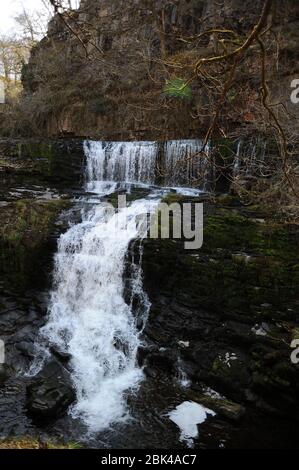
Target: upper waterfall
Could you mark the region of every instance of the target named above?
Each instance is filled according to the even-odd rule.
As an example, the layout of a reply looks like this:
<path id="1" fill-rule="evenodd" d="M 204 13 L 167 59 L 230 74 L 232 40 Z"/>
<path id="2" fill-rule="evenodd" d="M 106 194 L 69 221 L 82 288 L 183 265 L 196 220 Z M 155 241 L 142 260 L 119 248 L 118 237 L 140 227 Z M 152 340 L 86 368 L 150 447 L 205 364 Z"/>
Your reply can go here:
<path id="1" fill-rule="evenodd" d="M 166 186 L 191 186 L 195 185 L 204 188 L 208 178 L 209 164 L 206 158 L 202 158 L 200 153 L 202 146 L 202 140 L 175 140 L 166 142 L 149 142 L 145 141 L 125 142 L 84 141 L 84 152 L 87 157 L 87 190 L 92 191 L 99 189 L 97 182 L 111 182 L 141 184 L 158 184 Z"/>
<path id="2" fill-rule="evenodd" d="M 85 155 L 87 156 L 87 175 L 88 189 L 93 189 L 96 181 L 102 181 L 155 184 L 155 170 L 157 154 L 157 144 L 154 142 L 112 142 L 90 141 L 85 141 L 84 146 Z"/>
<path id="3" fill-rule="evenodd" d="M 209 178 L 210 162 L 202 156 L 201 152 L 203 145 L 203 141 L 199 140 L 171 140 L 164 143 L 164 168 L 165 176 L 164 180 L 166 186 L 191 186 L 195 185 L 204 188 Z M 210 152 L 210 145 L 208 145 L 205 151 L 208 156 Z"/>

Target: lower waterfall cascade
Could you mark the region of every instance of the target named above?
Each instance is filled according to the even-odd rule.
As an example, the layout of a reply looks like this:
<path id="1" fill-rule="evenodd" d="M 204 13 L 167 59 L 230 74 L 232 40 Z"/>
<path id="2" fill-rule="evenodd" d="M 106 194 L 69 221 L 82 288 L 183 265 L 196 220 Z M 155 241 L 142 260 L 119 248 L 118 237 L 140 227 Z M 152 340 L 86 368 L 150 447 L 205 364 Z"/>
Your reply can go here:
<path id="1" fill-rule="evenodd" d="M 154 213 L 163 192 L 163 187 L 158 188 L 156 184 L 156 171 L 159 154 L 159 144 L 152 142 L 109 142 L 85 141 L 84 150 L 86 159 L 85 182 L 85 195 L 78 201 L 83 205 L 80 222 L 73 225 L 60 237 L 55 258 L 54 279 L 47 324 L 41 329 L 40 335 L 44 358 L 36 361 L 41 364 L 47 355 L 49 345 L 70 356 L 71 374 L 76 393 L 76 401 L 69 411 L 72 417 L 81 419 L 91 432 L 97 432 L 125 419 L 129 416 L 125 398 L 126 393 L 137 388 L 143 377 L 142 369 L 137 366 L 137 353 L 141 343 L 140 326 L 140 315 L 144 324 L 151 306 L 142 287 L 142 274 L 140 266 L 132 266 L 132 296 L 139 296 L 141 308 L 137 315 L 133 308 L 133 302 L 125 302 L 124 272 L 129 243 L 146 236 L 148 227 L 139 225 L 144 214 Z M 176 163 L 200 149 L 200 141 L 171 141 L 164 144 L 164 158 L 169 172 L 164 180 L 166 188 L 172 187 L 178 192 L 189 194 L 191 189 L 186 183 L 193 178 L 195 170 L 202 163 L 187 164 L 187 176 L 180 177 Z M 102 202 L 102 198 L 121 189 L 130 189 L 131 185 L 142 186 L 149 189 L 150 195 L 134 201 L 128 207 L 122 208 L 112 214 Z M 31 368 L 36 373 L 38 364 Z M 203 163 L 201 169 L 207 169 Z"/>
<path id="2" fill-rule="evenodd" d="M 139 223 L 141 215 L 152 213 L 160 198 L 139 199 L 112 215 L 96 196 L 114 192 L 116 181 L 105 182 L 103 172 L 104 161 L 101 145 L 85 147 L 86 161 L 86 191 L 93 191 L 93 198 L 85 200 L 87 207 L 81 210 L 82 221 L 72 226 L 59 239 L 57 253 L 55 257 L 54 285 L 50 300 L 48 321 L 41 331 L 42 342 L 50 345 L 71 356 L 72 379 L 75 387 L 77 399 L 70 412 L 74 418 L 81 418 L 91 432 L 95 432 L 108 427 L 113 423 L 122 421 L 127 415 L 124 393 L 135 388 L 143 377 L 142 371 L 136 364 L 137 350 L 141 343 L 139 338 L 140 334 L 137 328 L 137 318 L 133 315 L 132 306 L 127 304 L 124 299 L 124 285 L 123 276 L 127 251 L 130 242 L 145 235 L 148 229 Z M 142 289 L 141 269 L 137 266 L 132 266 L 132 297 L 137 295 L 142 306 L 140 314 L 145 321 L 149 308 L 147 298 Z M 117 157 L 112 153 L 112 162 L 107 163 L 111 171 L 110 178 L 119 176 L 116 172 Z M 150 178 L 150 169 L 144 173 L 139 173 L 140 180 L 144 175 L 144 183 L 148 183 Z M 130 178 L 130 169 L 124 168 L 123 178 Z M 134 151 L 128 166 L 135 160 Z M 119 152 L 119 146 L 115 151 Z"/>

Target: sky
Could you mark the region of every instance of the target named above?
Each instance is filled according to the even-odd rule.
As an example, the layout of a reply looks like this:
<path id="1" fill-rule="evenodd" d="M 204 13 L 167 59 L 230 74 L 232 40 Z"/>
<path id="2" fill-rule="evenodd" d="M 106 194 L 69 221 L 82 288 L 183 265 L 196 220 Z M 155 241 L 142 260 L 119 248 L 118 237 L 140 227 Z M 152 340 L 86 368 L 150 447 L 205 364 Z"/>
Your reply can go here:
<path id="1" fill-rule="evenodd" d="M 26 10 L 30 12 L 35 11 L 45 11 L 45 7 L 42 0 L 1 0 L 0 5 L 0 35 L 4 35 L 17 33 L 17 27 L 15 22 L 14 17 L 22 13 L 24 4 Z"/>
<path id="2" fill-rule="evenodd" d="M 50 4 L 49 0 L 0 0 L 0 36 L 3 35 L 18 34 L 17 25 L 14 18 L 23 12 L 24 6 L 28 13 L 33 12 L 38 12 L 42 13 L 43 22 L 46 25 L 49 18 L 53 12 L 53 8 Z M 80 4 L 80 0 L 62 0 L 62 6 L 68 6 L 71 4 L 72 8 L 78 8 Z"/>

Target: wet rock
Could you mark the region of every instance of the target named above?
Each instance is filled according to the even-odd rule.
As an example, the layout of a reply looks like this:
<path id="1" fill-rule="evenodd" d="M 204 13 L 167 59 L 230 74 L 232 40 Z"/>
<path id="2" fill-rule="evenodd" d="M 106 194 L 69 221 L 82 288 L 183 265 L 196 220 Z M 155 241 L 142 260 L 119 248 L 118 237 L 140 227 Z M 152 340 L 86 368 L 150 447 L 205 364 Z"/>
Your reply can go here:
<path id="1" fill-rule="evenodd" d="M 296 317 L 298 293 L 298 268 L 293 255 L 298 250 L 299 236 L 298 230 L 270 219 L 269 215 L 263 215 L 263 223 L 257 221 L 261 216 L 258 208 L 234 204 L 232 200 L 224 201 L 220 201 L 204 209 L 204 243 L 200 250 L 185 251 L 181 240 L 145 240 L 142 264 L 144 275 L 144 285 L 152 305 L 144 333 L 147 341 L 154 345 L 157 352 L 161 346 L 169 350 L 166 355 L 147 357 L 146 364 L 150 367 L 157 368 L 159 372 L 171 376 L 175 360 L 169 361 L 172 352 L 182 359 L 183 370 L 194 385 L 203 383 L 223 394 L 234 403 L 248 401 L 263 410 L 279 410 L 284 414 L 288 414 L 297 407 L 295 403 L 299 387 L 299 370 L 289 361 L 290 351 L 288 345 L 292 339 L 299 337 Z M 236 418 L 244 410 L 232 407 L 232 414 L 236 410 Z M 176 202 L 177 196 L 171 193 L 171 202 Z"/>
<path id="2" fill-rule="evenodd" d="M 119 350 L 120 351 L 125 355 L 127 356 L 129 353 L 129 345 L 125 340 L 116 337 L 114 340 L 114 345 L 115 349 Z"/>
<path id="3" fill-rule="evenodd" d="M 136 321 L 136 327 L 138 331 L 141 331 L 143 329 L 144 325 L 144 319 L 140 318 L 139 317 Z"/>
<path id="4" fill-rule="evenodd" d="M 256 339 L 252 334 L 252 330 L 250 326 L 245 324 L 233 321 L 229 321 L 224 324 L 225 332 L 225 336 L 231 339 L 236 345 L 245 346 L 249 345 L 254 343 Z"/>
<path id="5" fill-rule="evenodd" d="M 151 368 L 154 368 L 169 375 L 171 375 L 175 372 L 176 368 L 177 356 L 175 352 L 171 350 L 167 350 L 163 348 L 158 351 L 148 355 L 146 360 L 146 364 Z"/>
<path id="6" fill-rule="evenodd" d="M 251 378 L 247 365 L 247 359 L 240 360 L 234 353 L 226 352 L 218 356 L 213 363 L 209 376 L 210 381 L 215 385 L 217 390 L 219 389 L 222 393 L 230 395 L 233 399 L 244 399 L 244 390 L 249 386 Z"/>
<path id="7" fill-rule="evenodd" d="M 293 328 L 291 332 L 292 337 L 292 341 L 293 340 L 299 339 L 299 327 L 294 327 L 296 328 Z"/>
<path id="8" fill-rule="evenodd" d="M 197 402 L 205 406 L 214 410 L 218 414 L 232 421 L 236 422 L 240 421 L 245 414 L 246 410 L 244 406 L 229 400 L 223 397 L 214 397 L 214 396 L 191 394 L 191 398 Z"/>
<path id="9" fill-rule="evenodd" d="M 55 227 L 55 223 L 60 213 L 65 209 L 69 208 L 71 204 L 69 201 L 61 200 L 51 200 L 21 199 L 11 203 L 1 210 L 0 219 L 0 249 L 2 255 L 0 261 L 0 276 L 4 278 L 5 286 L 13 286 L 17 289 L 26 290 L 33 285 L 43 287 L 48 275 L 48 270 L 52 261 L 51 254 L 56 248 L 56 240 L 61 231 Z"/>
<path id="10" fill-rule="evenodd" d="M 32 382 L 27 388 L 27 407 L 29 415 L 38 420 L 59 418 L 67 409 L 70 404 L 75 400 L 75 394 L 69 374 L 59 363 L 52 361 L 44 366 L 41 372 L 34 378 Z"/>
<path id="11" fill-rule="evenodd" d="M 150 367 L 145 367 L 144 370 L 145 375 L 150 378 L 154 379 L 158 377 L 159 376 L 159 372 L 155 369 Z"/>
<path id="12" fill-rule="evenodd" d="M 218 412 L 224 416 L 225 417 L 233 421 L 239 421 L 245 414 L 245 407 L 236 403 L 226 400 L 218 400 L 217 406 Z"/>
<path id="13" fill-rule="evenodd" d="M 237 263 L 243 263 L 247 264 L 247 263 L 251 262 L 252 258 L 253 257 L 245 253 L 234 253 L 236 254 L 232 254 L 232 260 Z"/>
<path id="14" fill-rule="evenodd" d="M 0 173 L 2 168 L 7 171 L 20 174 L 22 176 L 26 174 L 30 176 L 34 175 L 37 182 L 39 177 L 44 181 L 52 182 L 61 181 L 75 183 L 80 182 L 82 175 L 82 163 L 84 159 L 83 144 L 83 139 L 48 139 L 30 138 L 26 139 L 6 138 L 0 139 L 0 154 L 7 156 L 5 160 L 1 159 L 0 166 Z"/>
<path id="15" fill-rule="evenodd" d="M 21 341 L 21 342 L 16 344 L 16 349 L 18 350 L 24 355 L 30 358 L 34 358 L 36 353 L 35 348 L 33 342 L 31 342 Z"/>
<path id="16" fill-rule="evenodd" d="M 139 347 L 138 349 L 137 356 L 137 362 L 140 368 L 141 367 L 144 365 L 146 358 L 150 351 L 150 349 L 148 348 L 143 347 Z"/>
<path id="17" fill-rule="evenodd" d="M 9 368 L 6 364 L 0 364 L 0 387 L 3 386 L 10 376 L 11 375 L 10 372 L 11 372 Z"/>
<path id="18" fill-rule="evenodd" d="M 55 357 L 61 362 L 64 364 L 68 363 L 71 358 L 71 355 L 63 351 L 57 347 L 52 346 L 50 349 L 50 350 Z"/>

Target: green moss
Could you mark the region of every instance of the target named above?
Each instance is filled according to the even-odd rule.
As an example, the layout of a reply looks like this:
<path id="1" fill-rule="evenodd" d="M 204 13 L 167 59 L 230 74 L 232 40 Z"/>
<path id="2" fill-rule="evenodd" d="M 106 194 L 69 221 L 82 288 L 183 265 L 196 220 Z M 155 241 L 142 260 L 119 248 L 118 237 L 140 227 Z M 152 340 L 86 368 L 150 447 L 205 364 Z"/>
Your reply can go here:
<path id="1" fill-rule="evenodd" d="M 161 202 L 165 203 L 170 205 L 170 204 L 179 202 L 183 202 L 186 197 L 178 194 L 176 193 L 169 193 L 163 198 Z"/>
<path id="2" fill-rule="evenodd" d="M 184 249 L 183 240 L 149 240 L 146 245 L 145 256 L 146 269 L 150 270 L 150 274 L 170 290 L 175 286 L 184 293 L 189 302 L 203 308 L 232 318 L 242 316 L 252 321 L 285 320 L 292 320 L 297 309 L 297 301 L 299 294 L 299 268 L 297 260 L 299 241 L 299 232 L 296 228 L 286 225 L 267 217 L 263 224 L 256 220 L 256 214 L 259 208 L 244 208 L 240 202 L 238 207 L 223 207 L 223 201 L 214 205 L 207 203 L 204 221 L 204 240 L 202 249 L 189 251 Z M 164 201 L 171 203 L 180 201 L 184 203 L 184 198 L 171 193 Z"/>
<path id="3" fill-rule="evenodd" d="M 0 235 L 2 243 L 5 243 L 15 249 L 21 243 L 28 249 L 33 249 L 48 237 L 51 226 L 54 222 L 59 212 L 63 209 L 69 207 L 70 203 L 66 201 L 57 200 L 51 201 L 20 200 L 7 206 L 2 210 L 1 219 Z"/>
<path id="4" fill-rule="evenodd" d="M 238 197 L 235 196 L 230 194 L 223 194 L 217 197 L 217 204 L 220 206 L 231 206 L 240 205 L 240 201 L 239 201 Z"/>
<path id="5" fill-rule="evenodd" d="M 70 201 L 53 200 L 49 201 L 25 200 L 20 200 L 3 207 L 0 218 L 0 246 L 1 250 L 0 261 L 0 272 L 4 273 L 6 281 L 18 284 L 23 284 L 26 276 L 30 271 L 34 270 L 35 261 L 38 260 L 43 247 L 48 240 L 54 228 L 55 222 L 59 213 L 70 206 Z"/>
<path id="6" fill-rule="evenodd" d="M 292 331 L 292 340 L 297 339 L 299 339 L 299 327 L 295 327 Z"/>
<path id="7" fill-rule="evenodd" d="M 151 191 L 145 188 L 133 188 L 130 193 L 123 193 L 125 194 L 127 203 L 130 203 L 138 199 L 146 197 L 149 193 Z M 118 198 L 121 194 L 119 192 L 115 192 L 105 198 L 105 201 L 110 204 L 115 208 L 119 207 L 118 206 Z"/>
<path id="8" fill-rule="evenodd" d="M 192 90 L 188 83 L 183 79 L 179 78 L 175 78 L 168 81 L 165 86 L 163 90 L 163 94 L 167 97 L 177 98 L 185 100 L 191 100 L 192 98 Z"/>
<path id="9" fill-rule="evenodd" d="M 174 192 L 170 192 L 160 201 L 163 203 L 169 204 L 178 203 L 182 204 L 185 203 L 201 203 L 208 197 L 204 195 L 193 197 L 194 196 L 189 196 L 178 194 Z"/>
<path id="10" fill-rule="evenodd" d="M 48 159 L 54 158 L 55 155 L 51 144 L 46 142 L 40 141 L 42 142 L 30 141 L 24 141 L 26 142 L 19 143 L 18 146 L 18 150 L 19 156 L 21 156 L 25 155 L 28 157 L 33 159 L 42 157 Z"/>
<path id="11" fill-rule="evenodd" d="M 79 449 L 83 446 L 75 442 L 63 443 L 59 443 L 52 441 L 46 441 L 40 440 L 36 438 L 30 437 L 21 437 L 23 438 L 18 438 L 4 439 L 0 440 L 0 449 Z"/>

